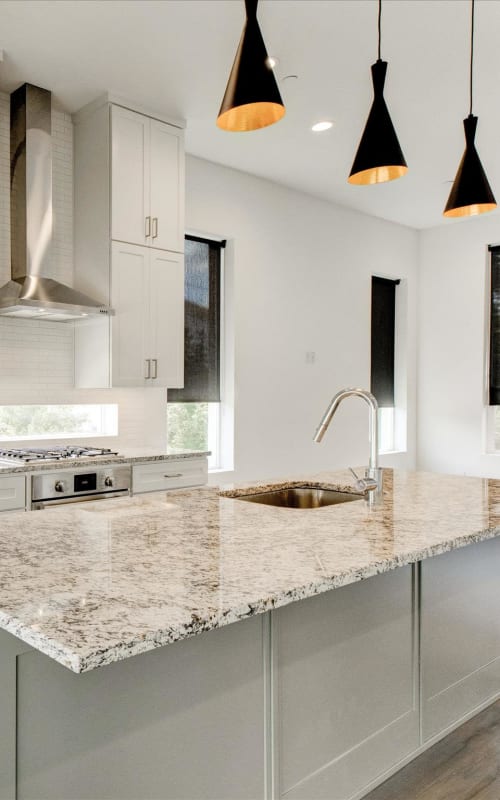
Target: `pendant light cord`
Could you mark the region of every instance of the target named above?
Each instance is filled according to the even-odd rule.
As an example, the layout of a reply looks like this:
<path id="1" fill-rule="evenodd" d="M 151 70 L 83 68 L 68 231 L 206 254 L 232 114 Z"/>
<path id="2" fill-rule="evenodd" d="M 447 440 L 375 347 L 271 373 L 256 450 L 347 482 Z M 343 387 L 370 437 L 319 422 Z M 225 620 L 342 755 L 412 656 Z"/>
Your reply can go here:
<path id="1" fill-rule="evenodd" d="M 382 0 L 378 0 L 378 60 L 381 61 L 381 22 L 382 4 Z M 474 0 L 471 1 L 474 2 Z"/>
<path id="2" fill-rule="evenodd" d="M 471 0 L 471 36 L 470 59 L 470 106 L 469 115 L 472 115 L 473 99 L 473 60 L 474 38 L 474 8 L 475 0 Z"/>

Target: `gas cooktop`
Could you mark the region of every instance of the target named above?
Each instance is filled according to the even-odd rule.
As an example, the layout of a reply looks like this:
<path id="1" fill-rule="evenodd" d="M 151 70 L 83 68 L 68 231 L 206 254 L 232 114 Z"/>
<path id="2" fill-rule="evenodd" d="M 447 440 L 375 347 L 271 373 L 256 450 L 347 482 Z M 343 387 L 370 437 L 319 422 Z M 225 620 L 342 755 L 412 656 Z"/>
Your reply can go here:
<path id="1" fill-rule="evenodd" d="M 0 449 L 0 460 L 12 463 L 29 463 L 54 460 L 58 461 L 72 459 L 78 459 L 84 457 L 93 457 L 118 455 L 118 453 L 106 448 L 98 448 L 86 447 L 78 445 L 65 445 L 46 448 Z"/>

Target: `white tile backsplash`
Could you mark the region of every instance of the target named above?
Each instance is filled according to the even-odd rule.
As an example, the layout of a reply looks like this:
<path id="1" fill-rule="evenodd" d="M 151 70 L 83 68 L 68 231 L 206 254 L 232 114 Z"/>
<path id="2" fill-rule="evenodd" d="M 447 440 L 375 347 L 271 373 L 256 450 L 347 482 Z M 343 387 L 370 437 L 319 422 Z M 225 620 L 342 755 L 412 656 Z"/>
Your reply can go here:
<path id="1" fill-rule="evenodd" d="M 166 449 L 166 390 L 157 389 L 91 390 L 78 390 L 73 387 L 74 345 L 73 325 L 69 323 L 54 323 L 0 317 L 0 403 L 7 405 L 26 404 L 119 403 L 119 436 L 92 440 L 117 449 L 146 447 L 161 450 Z M 73 280 L 73 128 L 70 114 L 53 107 L 52 114 L 53 179 L 53 235 L 50 277 L 71 285 Z M 10 278 L 10 203 L 9 194 L 10 172 L 9 94 L 0 93 L 0 286 Z"/>

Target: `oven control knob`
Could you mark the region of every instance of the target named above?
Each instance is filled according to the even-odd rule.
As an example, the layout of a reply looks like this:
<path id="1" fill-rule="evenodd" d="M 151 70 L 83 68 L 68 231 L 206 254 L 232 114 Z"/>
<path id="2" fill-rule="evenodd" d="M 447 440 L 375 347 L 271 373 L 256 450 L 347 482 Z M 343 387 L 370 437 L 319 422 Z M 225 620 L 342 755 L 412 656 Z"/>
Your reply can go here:
<path id="1" fill-rule="evenodd" d="M 112 487 L 113 485 L 113 479 L 111 476 L 107 476 L 104 481 L 104 485 L 108 487 Z"/>
<path id="2" fill-rule="evenodd" d="M 64 482 L 60 480 L 57 480 L 55 483 L 54 487 L 56 492 L 64 492 L 65 489 Z"/>

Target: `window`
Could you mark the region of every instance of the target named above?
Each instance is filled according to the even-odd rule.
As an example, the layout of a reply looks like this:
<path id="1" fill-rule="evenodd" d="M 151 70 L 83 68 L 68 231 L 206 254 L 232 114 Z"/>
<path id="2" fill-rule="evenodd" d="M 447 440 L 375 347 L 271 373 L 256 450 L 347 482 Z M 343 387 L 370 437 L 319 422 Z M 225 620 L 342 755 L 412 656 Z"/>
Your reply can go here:
<path id="1" fill-rule="evenodd" d="M 398 378 L 396 374 L 397 355 L 396 324 L 397 307 L 396 294 L 400 281 L 376 276 L 372 276 L 371 315 L 371 391 L 378 401 L 379 411 L 380 453 L 405 449 L 402 432 L 405 428 L 405 414 L 398 413 L 396 401 Z"/>
<path id="2" fill-rule="evenodd" d="M 227 403 L 223 390 L 224 380 L 224 325 L 223 312 L 225 291 L 223 268 L 223 250 L 226 242 L 186 235 L 185 242 L 185 333 L 184 388 L 168 390 L 167 423 L 168 446 L 170 450 L 185 449 L 210 450 L 209 469 L 228 468 L 222 440 L 226 429 Z"/>
<path id="3" fill-rule="evenodd" d="M 500 246 L 490 246 L 489 283 L 489 338 L 487 396 L 487 440 L 486 447 L 487 451 L 494 452 L 500 450 Z"/>
<path id="4" fill-rule="evenodd" d="M 491 406 L 500 406 L 500 247 L 490 247 L 490 335 L 489 358 L 489 373 L 488 404 Z"/>
<path id="5" fill-rule="evenodd" d="M 118 406 L 115 404 L 87 405 L 38 405 L 0 406 L 0 440 L 4 441 L 82 437 L 91 436 L 116 436 L 118 431 Z"/>

